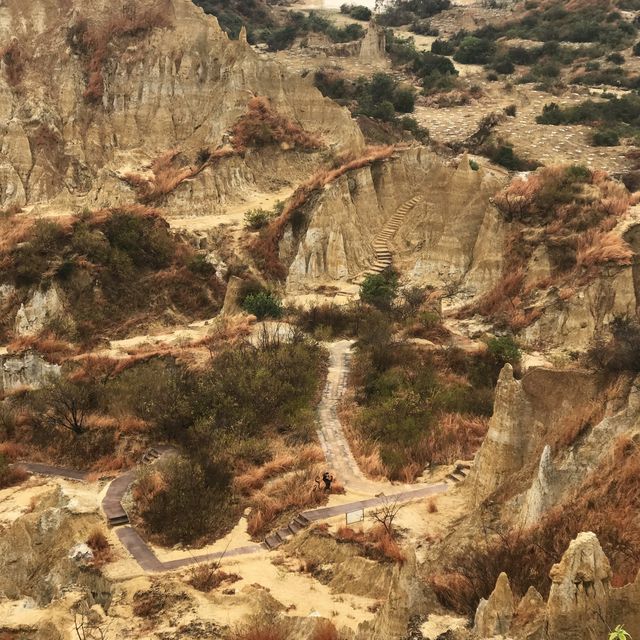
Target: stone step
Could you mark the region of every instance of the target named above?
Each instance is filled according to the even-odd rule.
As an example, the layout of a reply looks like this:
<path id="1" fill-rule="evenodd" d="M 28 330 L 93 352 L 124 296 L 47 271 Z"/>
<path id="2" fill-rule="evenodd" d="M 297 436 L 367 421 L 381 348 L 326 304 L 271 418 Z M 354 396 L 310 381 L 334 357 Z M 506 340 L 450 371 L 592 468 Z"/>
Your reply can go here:
<path id="1" fill-rule="evenodd" d="M 288 528 L 292 535 L 294 535 L 301 531 L 305 529 L 305 527 L 299 524 L 294 521 L 293 520 L 290 524 L 289 522 Z"/>
<path id="2" fill-rule="evenodd" d="M 281 539 L 275 535 L 270 535 L 265 538 L 265 544 L 269 550 L 273 550 L 279 547 L 282 543 Z"/>
<path id="3" fill-rule="evenodd" d="M 304 527 L 310 526 L 308 525 L 311 524 L 311 520 L 301 513 L 296 516 L 293 521 L 299 524 Z"/>
<path id="4" fill-rule="evenodd" d="M 292 534 L 288 527 L 285 527 L 278 529 L 275 534 L 282 542 L 285 542 L 290 538 Z"/>
<path id="5" fill-rule="evenodd" d="M 111 517 L 107 519 L 108 526 L 112 527 L 121 526 L 129 523 L 129 519 L 127 514 L 120 515 Z"/>

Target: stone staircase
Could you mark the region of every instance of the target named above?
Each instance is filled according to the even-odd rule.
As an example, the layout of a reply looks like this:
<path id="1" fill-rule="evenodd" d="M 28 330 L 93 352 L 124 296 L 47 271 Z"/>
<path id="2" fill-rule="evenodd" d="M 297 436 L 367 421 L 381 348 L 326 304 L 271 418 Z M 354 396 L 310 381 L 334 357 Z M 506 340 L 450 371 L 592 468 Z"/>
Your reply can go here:
<path id="1" fill-rule="evenodd" d="M 264 541 L 265 547 L 269 550 L 273 550 L 277 548 L 298 532 L 308 527 L 311 521 L 302 514 L 298 514 L 287 526 L 279 529 L 274 533 L 266 537 Z"/>
<path id="2" fill-rule="evenodd" d="M 454 467 L 453 471 L 446 476 L 446 481 L 456 484 L 461 483 L 468 475 L 471 469 L 471 463 L 467 462 L 457 462 Z"/>
<path id="3" fill-rule="evenodd" d="M 135 468 L 115 479 L 111 484 L 108 489 L 102 504 L 109 527 L 117 527 L 129 524 L 129 517 L 122 505 L 122 498 L 135 478 Z M 155 462 L 161 457 L 161 453 L 155 448 L 151 447 L 141 456 L 140 463 L 145 465 L 149 465 Z"/>
<path id="4" fill-rule="evenodd" d="M 161 454 L 156 449 L 152 447 L 145 452 L 141 458 L 141 463 L 147 465 L 152 464 L 159 459 Z"/>
<path id="5" fill-rule="evenodd" d="M 389 244 L 397 232 L 400 226 L 405 219 L 409 211 L 425 198 L 419 195 L 412 198 L 401 205 L 390 219 L 385 224 L 381 230 L 374 239 L 373 244 L 375 259 L 373 265 L 367 270 L 355 279 L 353 283 L 361 284 L 367 276 L 379 273 L 392 266 L 392 255 Z"/>

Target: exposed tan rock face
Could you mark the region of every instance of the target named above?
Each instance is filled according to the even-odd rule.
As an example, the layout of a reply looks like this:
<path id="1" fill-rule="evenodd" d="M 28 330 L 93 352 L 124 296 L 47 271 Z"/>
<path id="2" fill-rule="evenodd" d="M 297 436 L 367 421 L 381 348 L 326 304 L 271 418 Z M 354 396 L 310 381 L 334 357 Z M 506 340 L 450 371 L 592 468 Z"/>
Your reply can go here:
<path id="1" fill-rule="evenodd" d="M 508 576 L 503 571 L 498 577 L 495 588 L 491 593 L 488 600 L 482 599 L 477 608 L 473 629 L 481 638 L 489 638 L 500 635 L 506 635 L 509 631 L 515 610 L 515 604 Z"/>
<path id="2" fill-rule="evenodd" d="M 566 350 L 583 350 L 588 347 L 594 335 L 609 323 L 616 316 L 635 316 L 637 304 L 633 270 L 630 266 L 624 269 L 616 268 L 611 275 L 604 273 L 565 302 L 557 298 L 548 304 L 541 318 L 521 332 L 520 336 L 524 343 L 532 346 L 561 347 Z M 535 253 L 539 256 L 535 262 L 534 273 L 543 274 L 545 270 L 543 254 Z"/>
<path id="3" fill-rule="evenodd" d="M 153 5 L 173 24 L 171 28 L 156 29 L 142 36 L 117 39 L 109 45 L 109 57 L 104 67 L 104 94 L 100 105 L 87 104 L 82 95 L 86 86 L 85 63 L 68 45 L 68 28 L 86 16 L 92 24 L 104 24 L 121 9 L 106 0 L 34 0 L 28 3 L 8 0 L 0 8 L 0 42 L 6 44 L 14 35 L 25 52 L 25 72 L 23 81 L 14 88 L 7 83 L 5 74 L 0 74 L 0 175 L 3 179 L 0 205 L 32 203 L 58 197 L 63 203 L 90 192 L 97 194 L 113 170 L 123 169 L 167 149 L 178 147 L 193 155 L 203 146 L 217 146 L 232 123 L 244 112 L 248 100 L 254 95 L 267 95 L 277 110 L 322 136 L 327 143 L 343 149 L 361 148 L 362 136 L 346 111 L 323 97 L 307 80 L 291 76 L 276 63 L 261 60 L 245 42 L 230 42 L 213 17 L 207 16 L 188 0 L 164 0 Z M 147 5 L 142 0 L 132 3 L 134 11 L 142 11 Z"/>
<path id="4" fill-rule="evenodd" d="M 609 630 L 621 623 L 633 638 L 640 634 L 640 575 L 634 583 L 621 588 L 613 588 L 610 583 L 612 574 L 609 562 L 603 551 L 595 534 L 591 532 L 582 532 L 572 541 L 559 563 L 554 565 L 550 572 L 552 586 L 546 603 L 532 586 L 519 603 L 508 630 L 509 637 L 530 640 L 582 640 L 586 638 L 606 638 Z M 482 601 L 476 614 L 476 626 L 474 630 L 480 638 L 490 637 L 494 627 L 483 628 L 477 624 L 479 618 L 485 620 L 489 601 Z M 509 600 L 504 584 L 508 582 L 502 573 L 498 582 L 502 582 L 507 604 Z"/>
<path id="5" fill-rule="evenodd" d="M 45 328 L 48 323 L 61 317 L 64 311 L 63 299 L 61 294 L 56 286 L 52 286 L 45 290 L 38 289 L 34 291 L 31 297 L 26 304 L 21 305 L 16 315 L 14 330 L 16 335 L 21 336 L 38 334 Z"/>
<path id="6" fill-rule="evenodd" d="M 291 292 L 304 290 L 323 282 L 353 277 L 365 270 L 374 260 L 372 241 L 395 210 L 414 196 L 422 195 L 424 200 L 409 212 L 394 238 L 394 264 L 414 282 L 437 284 L 465 279 L 470 289 L 488 286 L 500 277 L 502 226 L 489 200 L 501 185 L 500 179 L 482 171 L 474 172 L 463 158 L 457 168 L 424 148 L 414 148 L 400 153 L 393 159 L 348 173 L 326 187 L 305 210 L 305 222 L 301 231 L 293 222 L 287 229 L 281 247 L 281 257 L 288 268 L 287 288 Z"/>
<path id="7" fill-rule="evenodd" d="M 365 36 L 361 43 L 359 54 L 360 59 L 365 63 L 374 64 L 389 64 L 386 52 L 386 37 L 385 30 L 373 21 L 371 21 L 368 26 Z"/>
<path id="8" fill-rule="evenodd" d="M 499 576 L 495 587 L 488 600 L 481 599 L 475 615 L 474 631 L 480 638 L 490 638 L 499 635 L 506 635 L 509 631 L 515 610 L 514 598 L 507 575 L 503 572 Z"/>
<path id="9" fill-rule="evenodd" d="M 476 504 L 481 502 L 528 465 L 534 474 L 545 446 L 556 441 L 564 419 L 598 396 L 601 389 L 601 381 L 595 373 L 580 370 L 566 371 L 538 368 L 527 371 L 521 381 L 515 379 L 511 365 L 505 365 L 500 375 L 496 391 L 494 410 L 487 435 L 478 453 L 470 478 L 475 494 Z"/>
<path id="10" fill-rule="evenodd" d="M 612 573 L 609 562 L 604 553 L 595 534 L 588 532 L 579 534 L 577 538 L 571 542 L 560 563 L 554 565 L 550 573 L 552 585 L 547 605 L 547 636 L 552 640 L 579 640 L 590 637 L 605 637 L 607 630 L 606 621 L 608 617 L 607 612 L 611 590 L 610 581 Z"/>
<path id="11" fill-rule="evenodd" d="M 0 356 L 0 391 L 7 392 L 22 387 L 39 387 L 45 384 L 48 380 L 59 376 L 61 372 L 60 365 L 49 363 L 36 353 L 26 353 L 19 356 Z"/>

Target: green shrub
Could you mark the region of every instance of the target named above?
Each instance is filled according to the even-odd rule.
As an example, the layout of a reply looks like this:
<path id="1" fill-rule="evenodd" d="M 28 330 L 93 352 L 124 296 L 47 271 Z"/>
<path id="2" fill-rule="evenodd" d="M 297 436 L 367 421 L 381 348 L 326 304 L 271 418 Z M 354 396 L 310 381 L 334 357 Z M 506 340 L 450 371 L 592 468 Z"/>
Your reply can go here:
<path id="1" fill-rule="evenodd" d="M 195 274 L 205 277 L 212 277 L 216 272 L 215 267 L 209 262 L 204 254 L 198 253 L 193 256 L 189 261 L 187 265 L 190 271 Z"/>
<path id="2" fill-rule="evenodd" d="M 361 5 L 355 5 L 343 4 L 340 8 L 340 12 L 344 14 L 348 15 L 354 19 L 364 21 L 369 21 L 372 16 L 372 11 L 368 7 Z"/>
<path id="3" fill-rule="evenodd" d="M 616 146 L 620 144 L 619 134 L 615 130 L 603 128 L 598 130 L 593 133 L 591 141 L 593 146 Z"/>
<path id="4" fill-rule="evenodd" d="M 450 56 L 454 54 L 455 48 L 454 44 L 446 40 L 436 39 L 431 46 L 431 53 L 444 56 Z"/>
<path id="5" fill-rule="evenodd" d="M 470 168 L 474 171 L 478 171 L 479 169 L 479 164 L 474 160 L 469 160 L 469 164 Z"/>
<path id="6" fill-rule="evenodd" d="M 387 270 L 381 273 L 367 275 L 360 288 L 360 298 L 364 303 L 369 304 L 382 310 L 386 310 L 390 309 L 398 293 L 398 277 L 395 271 L 391 270 Z"/>
<path id="7" fill-rule="evenodd" d="M 230 476 L 229 470 L 219 464 L 209 463 L 204 467 L 193 460 L 182 457 L 174 457 L 160 463 L 160 471 L 164 485 L 143 507 L 141 514 L 148 531 L 168 545 L 193 543 L 205 536 L 220 536 L 227 532 L 234 523 L 237 509 L 231 501 Z"/>
<path id="8" fill-rule="evenodd" d="M 490 338 L 487 344 L 489 355 L 495 364 L 501 368 L 504 364 L 508 363 L 514 366 L 518 365 L 521 359 L 521 353 L 517 344 L 511 336 Z"/>
<path id="9" fill-rule="evenodd" d="M 640 41 L 638 41 L 633 47 L 632 51 L 634 56 L 640 56 Z"/>
<path id="10" fill-rule="evenodd" d="M 252 293 L 246 296 L 242 302 L 242 308 L 248 313 L 256 316 L 260 320 L 267 318 L 280 318 L 283 313 L 283 308 L 281 300 L 272 292 L 265 291 L 261 291 L 256 293 Z"/>
<path id="11" fill-rule="evenodd" d="M 393 105 L 396 111 L 402 113 L 410 113 L 414 111 L 415 103 L 415 93 L 413 89 L 409 88 L 397 88 L 393 94 Z"/>
<path id="12" fill-rule="evenodd" d="M 256 209 L 252 209 L 246 212 L 244 216 L 245 223 L 245 227 L 253 231 L 256 231 L 265 227 L 274 216 L 273 212 L 258 208 Z"/>
<path id="13" fill-rule="evenodd" d="M 454 60 L 463 64 L 475 64 L 482 65 L 488 62 L 495 49 L 493 42 L 485 38 L 481 38 L 473 36 L 468 36 L 463 39 L 454 55 Z"/>

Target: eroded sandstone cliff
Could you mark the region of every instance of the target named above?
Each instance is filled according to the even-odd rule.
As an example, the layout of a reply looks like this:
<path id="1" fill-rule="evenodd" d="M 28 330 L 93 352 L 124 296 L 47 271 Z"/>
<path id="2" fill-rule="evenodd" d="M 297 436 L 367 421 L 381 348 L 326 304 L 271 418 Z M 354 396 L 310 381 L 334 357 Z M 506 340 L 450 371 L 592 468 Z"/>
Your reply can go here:
<path id="1" fill-rule="evenodd" d="M 230 41 L 215 20 L 186 0 L 164 0 L 159 4 L 135 2 L 117 8 L 110 2 L 39 0 L 27 3 L 9 0 L 0 6 L 0 42 L 9 54 L 4 56 L 0 78 L 0 176 L 2 180 L 1 207 L 51 201 L 69 204 L 90 193 L 84 204 L 104 203 L 110 196 L 103 187 L 113 180 L 113 172 L 130 169 L 164 151 L 176 147 L 193 156 L 203 147 L 215 148 L 254 94 L 267 96 L 278 111 L 321 136 L 324 142 L 339 149 L 359 149 L 363 138 L 345 110 L 325 98 L 304 79 L 289 75 L 280 65 L 260 60 L 246 42 Z"/>
<path id="2" fill-rule="evenodd" d="M 324 282 L 354 278 L 374 262 L 373 241 L 386 222 L 400 206 L 415 196 L 422 196 L 422 200 L 405 216 L 393 240 L 394 263 L 412 282 L 426 284 L 461 282 L 473 292 L 489 286 L 500 276 L 503 227 L 489 200 L 504 182 L 504 178 L 489 171 L 472 171 L 465 156 L 456 163 L 450 163 L 425 148 L 413 148 L 398 153 L 393 159 L 350 172 L 328 185 L 320 195 L 305 208 L 303 221 L 293 219 L 287 228 L 281 248 L 281 257 L 288 266 L 287 287 L 289 291 L 301 291 Z"/>

